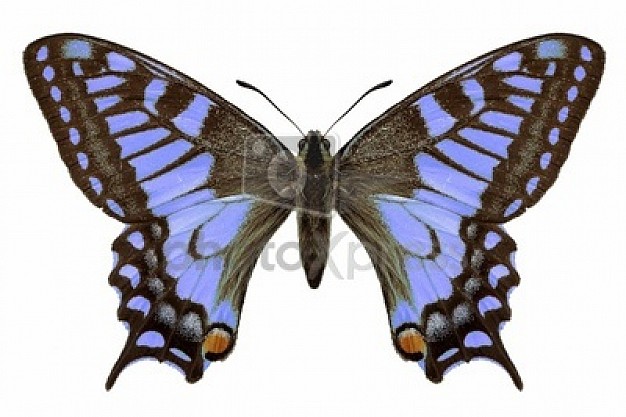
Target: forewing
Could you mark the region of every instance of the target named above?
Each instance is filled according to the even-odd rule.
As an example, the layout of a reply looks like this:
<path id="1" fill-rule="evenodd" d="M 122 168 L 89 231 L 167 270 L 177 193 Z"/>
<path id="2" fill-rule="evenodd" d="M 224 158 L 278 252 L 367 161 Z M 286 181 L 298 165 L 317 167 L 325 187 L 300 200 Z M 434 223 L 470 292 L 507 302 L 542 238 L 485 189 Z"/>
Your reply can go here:
<path id="1" fill-rule="evenodd" d="M 537 202 L 555 180 L 568 152 L 574 136 L 596 90 L 603 70 L 604 54 L 599 45 L 585 38 L 556 34 L 530 39 L 499 49 L 462 66 L 439 78 L 405 99 L 364 128 L 337 155 L 340 174 L 337 210 L 363 242 L 374 262 L 385 296 L 395 345 L 404 358 L 419 361 L 432 381 L 440 381 L 446 370 L 459 361 L 481 356 L 494 360 L 507 369 L 517 386 L 521 388 L 521 381 L 500 340 L 499 327 L 511 317 L 507 297 L 519 280 L 513 261 L 515 243 L 498 224 L 510 220 Z"/>
<path id="2" fill-rule="evenodd" d="M 116 262 L 109 281 L 121 294 L 118 317 L 128 324 L 129 336 L 126 345 L 107 382 L 109 388 L 121 370 L 130 362 L 146 357 L 168 362 L 180 368 L 190 382 L 198 380 L 211 360 L 223 358 L 232 350 L 248 280 L 263 246 L 287 216 L 292 203 L 289 196 L 279 195 L 270 182 L 268 169 L 282 179 L 282 169 L 289 170 L 294 157 L 266 129 L 219 96 L 188 77 L 140 53 L 106 41 L 82 35 L 67 34 L 43 38 L 29 45 L 24 54 L 26 72 L 32 90 L 46 118 L 73 180 L 93 203 L 113 217 L 130 225 L 112 245 Z"/>

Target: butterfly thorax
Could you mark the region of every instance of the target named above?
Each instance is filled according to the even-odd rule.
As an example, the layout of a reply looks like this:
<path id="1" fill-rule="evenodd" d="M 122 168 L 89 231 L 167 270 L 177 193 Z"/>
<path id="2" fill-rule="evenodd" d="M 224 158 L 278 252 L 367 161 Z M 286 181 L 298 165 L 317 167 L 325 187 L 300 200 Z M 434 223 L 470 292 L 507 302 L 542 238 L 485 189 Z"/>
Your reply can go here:
<path id="1" fill-rule="evenodd" d="M 310 131 L 299 143 L 299 150 L 297 162 L 301 180 L 301 184 L 296 193 L 296 207 L 298 214 L 298 228 L 301 260 L 310 286 L 314 289 L 319 285 L 328 255 L 330 235 L 330 217 L 332 206 L 333 167 L 332 163 L 333 159 L 330 153 L 330 142 L 318 131 Z"/>

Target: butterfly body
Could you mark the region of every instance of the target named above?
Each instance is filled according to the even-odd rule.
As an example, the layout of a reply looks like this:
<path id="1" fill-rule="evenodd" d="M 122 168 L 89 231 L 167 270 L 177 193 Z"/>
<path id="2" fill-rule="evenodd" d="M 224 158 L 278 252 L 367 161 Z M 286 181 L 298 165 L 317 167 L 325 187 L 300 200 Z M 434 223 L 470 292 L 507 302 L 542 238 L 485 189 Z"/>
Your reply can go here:
<path id="1" fill-rule="evenodd" d="M 583 117 L 601 80 L 605 53 L 596 42 L 571 34 L 548 34 L 501 47 L 447 73 L 406 97 L 366 126 L 333 156 L 321 132 L 311 131 L 302 139 L 296 156 L 258 122 L 208 88 L 164 64 L 128 48 L 86 35 L 62 34 L 39 39 L 25 48 L 24 61 L 29 84 L 46 118 L 72 179 L 94 205 L 127 226 L 113 244 L 114 264 L 108 281 L 120 294 L 118 317 L 130 329 L 126 344 L 107 381 L 108 389 L 128 363 L 151 357 L 179 368 L 190 383 L 198 380 L 212 361 L 223 359 L 233 350 L 249 278 L 266 243 L 293 210 L 297 211 L 301 259 L 310 287 L 318 287 L 329 253 L 331 211 L 336 211 L 364 245 L 380 281 L 393 343 L 401 357 L 418 363 L 432 382 L 440 382 L 447 371 L 459 363 L 486 357 L 505 368 L 518 388 L 523 384 L 500 338 L 500 330 L 512 315 L 507 300 L 519 281 L 514 259 L 516 244 L 501 226 L 535 204 L 554 183 Z"/>

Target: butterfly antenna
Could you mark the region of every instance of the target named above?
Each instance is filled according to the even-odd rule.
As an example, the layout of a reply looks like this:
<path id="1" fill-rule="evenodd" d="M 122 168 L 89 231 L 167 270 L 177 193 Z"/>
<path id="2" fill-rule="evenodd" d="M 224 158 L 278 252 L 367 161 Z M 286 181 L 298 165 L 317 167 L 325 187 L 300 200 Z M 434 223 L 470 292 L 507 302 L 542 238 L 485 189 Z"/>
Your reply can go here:
<path id="1" fill-rule="evenodd" d="M 302 136 L 305 136 L 303 132 L 294 121 L 283 112 L 266 94 L 256 87 L 244 81 L 236 80 L 236 83 L 240 86 L 254 91 L 258 93 L 263 97 L 277 110 L 299 131 Z"/>
<path id="2" fill-rule="evenodd" d="M 392 80 L 387 80 L 376 85 L 368 90 L 351 105 L 326 131 L 323 136 L 326 136 L 331 129 L 347 114 L 362 100 L 369 94 L 376 90 L 386 87 L 392 84 Z"/>

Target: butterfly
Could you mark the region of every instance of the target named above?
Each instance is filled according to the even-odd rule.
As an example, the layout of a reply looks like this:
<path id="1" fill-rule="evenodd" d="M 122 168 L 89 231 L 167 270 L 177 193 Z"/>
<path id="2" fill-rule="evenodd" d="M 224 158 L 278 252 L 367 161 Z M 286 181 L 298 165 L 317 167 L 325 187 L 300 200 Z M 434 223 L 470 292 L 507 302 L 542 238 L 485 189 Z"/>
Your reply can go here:
<path id="1" fill-rule="evenodd" d="M 127 226 L 113 244 L 114 265 L 108 281 L 120 294 L 118 317 L 129 329 L 128 339 L 105 385 L 109 390 L 122 370 L 133 361 L 150 357 L 180 369 L 190 383 L 199 380 L 211 362 L 224 359 L 233 350 L 248 282 L 264 245 L 294 209 L 297 213 L 301 261 L 311 288 L 319 286 L 329 253 L 331 213 L 335 210 L 361 241 L 371 259 L 382 288 L 393 344 L 402 359 L 419 362 L 429 380 L 439 382 L 454 365 L 483 357 L 503 366 L 520 390 L 523 383 L 501 340 L 499 331 L 512 315 L 507 299 L 520 280 L 513 261 L 517 245 L 501 226 L 535 204 L 555 181 L 583 117 L 598 86 L 604 66 L 604 51 L 596 42 L 571 34 L 547 34 L 499 48 L 451 71 L 414 92 L 365 126 L 333 156 L 328 139 L 317 130 L 303 135 L 296 156 L 257 121 L 209 89 L 180 72 L 132 49 L 86 35 L 58 34 L 33 41 L 24 52 L 25 71 L 33 93 L 45 117 L 74 182 L 94 205 Z"/>

